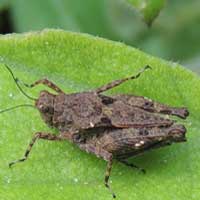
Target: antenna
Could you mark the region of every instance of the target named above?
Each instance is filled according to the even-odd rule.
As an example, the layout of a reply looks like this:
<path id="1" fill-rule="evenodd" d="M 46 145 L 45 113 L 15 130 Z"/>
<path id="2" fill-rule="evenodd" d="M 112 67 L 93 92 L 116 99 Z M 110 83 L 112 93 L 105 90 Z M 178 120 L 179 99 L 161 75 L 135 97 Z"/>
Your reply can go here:
<path id="1" fill-rule="evenodd" d="M 35 101 L 36 100 L 38 99 L 32 97 L 25 93 L 21 87 L 18 82 L 19 80 L 19 79 L 15 77 L 11 69 L 5 64 L 4 65 L 10 73 L 13 79 L 19 90 L 20 90 L 23 95 L 30 99 Z"/>
<path id="2" fill-rule="evenodd" d="M 3 109 L 5 110 L 0 110 L 0 114 L 5 112 L 9 111 L 22 107 L 31 107 L 35 108 L 36 107 L 30 104 L 22 104 L 20 105 L 14 106 L 9 108 Z"/>

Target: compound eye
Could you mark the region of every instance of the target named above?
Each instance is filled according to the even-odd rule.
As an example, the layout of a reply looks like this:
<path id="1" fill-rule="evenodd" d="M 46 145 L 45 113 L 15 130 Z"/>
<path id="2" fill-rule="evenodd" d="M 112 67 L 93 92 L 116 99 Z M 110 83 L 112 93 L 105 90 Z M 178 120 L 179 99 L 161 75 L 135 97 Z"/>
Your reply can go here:
<path id="1" fill-rule="evenodd" d="M 39 107 L 41 111 L 41 112 L 46 113 L 49 111 L 49 107 L 42 105 L 39 106 Z"/>
<path id="2" fill-rule="evenodd" d="M 44 107 L 43 112 L 47 113 L 48 111 L 49 113 L 49 108 L 48 107 Z"/>

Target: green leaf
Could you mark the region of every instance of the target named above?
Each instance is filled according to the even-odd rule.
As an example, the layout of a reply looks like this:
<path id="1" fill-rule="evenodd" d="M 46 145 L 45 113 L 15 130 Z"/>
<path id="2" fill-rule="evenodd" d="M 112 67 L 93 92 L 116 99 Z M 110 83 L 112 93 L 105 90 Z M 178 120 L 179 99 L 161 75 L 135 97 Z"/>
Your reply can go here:
<path id="1" fill-rule="evenodd" d="M 10 3 L 10 0 L 0 0 L 0 10 L 4 9 L 8 7 Z"/>
<path id="2" fill-rule="evenodd" d="M 74 30 L 80 30 L 84 31 L 86 29 L 89 31 L 97 31 L 103 28 L 99 26 L 100 23 L 103 27 L 102 9 L 103 5 L 102 1 L 85 0 L 83 6 L 81 0 L 65 0 L 67 1 L 59 0 L 55 1 L 49 0 L 42 1 L 38 0 L 28 0 L 30 1 L 22 0 L 16 0 L 12 2 L 13 20 L 15 24 L 16 31 L 23 32 L 29 30 L 38 30 L 48 26 L 49 28 L 56 27 L 62 27 L 63 29 Z M 93 26 L 90 26 L 92 19 L 93 21 Z"/>
<path id="3" fill-rule="evenodd" d="M 53 81 L 67 93 L 78 92 L 98 87 L 110 81 L 134 74 L 147 63 L 154 69 L 146 72 L 139 79 L 128 82 L 112 90 L 108 94 L 121 93 L 127 93 L 145 96 L 172 106 L 187 106 L 190 112 L 190 117 L 184 123 L 188 130 L 188 142 L 182 143 L 151 151 L 130 160 L 132 162 L 146 169 L 146 175 L 140 173 L 117 162 L 114 163 L 111 177 L 112 187 L 119 199 L 135 200 L 144 199 L 156 200 L 163 199 L 168 200 L 199 199 L 200 160 L 199 131 L 200 108 L 199 104 L 200 94 L 200 79 L 194 74 L 175 63 L 165 61 L 151 56 L 129 46 L 84 34 L 75 33 L 58 30 L 47 30 L 37 33 L 32 32 L 25 34 L 13 34 L 0 37 L 0 92 L 1 109 L 24 103 L 34 103 L 20 93 L 7 70 L 5 69 L 4 64 L 8 64 L 12 69 L 15 75 L 26 83 L 31 83 L 45 76 Z M 42 121 L 37 110 L 30 108 L 20 108 L 0 115 L 1 130 L 0 151 L 1 158 L 0 163 L 0 199 L 20 200 L 67 199 L 92 199 L 103 200 L 113 198 L 104 186 L 103 182 L 106 163 L 101 159 L 80 150 L 74 145 L 68 142 L 58 142 L 38 141 L 34 147 L 28 160 L 15 166 L 11 169 L 8 168 L 8 162 L 22 157 L 28 144 L 35 132 L 40 131 L 56 133 Z M 38 85 L 38 88 L 26 89 L 27 93 L 36 97 L 44 87 Z"/>
<path id="4" fill-rule="evenodd" d="M 42 1 L 38 0 L 16 0 L 12 2 L 11 13 L 14 27 L 17 32 L 24 32 L 32 30 L 41 30 L 45 28 L 61 28 L 66 30 L 82 32 L 100 36 L 102 37 L 109 38 L 113 40 L 130 42 L 138 31 L 137 32 L 138 28 L 134 27 L 139 23 L 135 22 L 133 27 L 132 25 L 136 15 L 129 6 L 120 0 L 84 0 L 84 4 L 82 4 L 82 0 L 59 0 L 55 1 L 49 0 Z M 142 24 L 141 21 L 137 20 Z"/>
<path id="5" fill-rule="evenodd" d="M 127 1 L 141 12 L 146 23 L 147 23 L 150 27 L 153 21 L 158 15 L 161 9 L 162 9 L 166 2 L 165 0 L 127 0 Z"/>

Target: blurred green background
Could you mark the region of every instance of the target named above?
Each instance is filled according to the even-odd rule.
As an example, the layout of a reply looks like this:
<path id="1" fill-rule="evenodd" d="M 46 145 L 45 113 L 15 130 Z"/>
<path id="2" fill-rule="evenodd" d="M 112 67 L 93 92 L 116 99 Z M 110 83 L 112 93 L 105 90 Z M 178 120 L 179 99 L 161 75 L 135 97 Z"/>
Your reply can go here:
<path id="1" fill-rule="evenodd" d="M 89 33 L 96 36 L 99 36 L 113 40 L 123 42 L 129 45 L 133 46 L 153 55 L 169 60 L 180 63 L 196 72 L 200 73 L 199 63 L 200 59 L 200 0 L 169 0 L 165 2 L 163 8 L 158 16 L 155 20 L 150 28 L 146 25 L 140 12 L 135 8 L 134 8 L 124 0 L 38 0 L 0 0 L 0 29 L 1 33 L 20 32 L 25 32 L 33 30 L 41 30 L 45 28 L 59 28 L 80 32 Z M 129 0 L 129 2 L 141 2 L 139 1 Z"/>

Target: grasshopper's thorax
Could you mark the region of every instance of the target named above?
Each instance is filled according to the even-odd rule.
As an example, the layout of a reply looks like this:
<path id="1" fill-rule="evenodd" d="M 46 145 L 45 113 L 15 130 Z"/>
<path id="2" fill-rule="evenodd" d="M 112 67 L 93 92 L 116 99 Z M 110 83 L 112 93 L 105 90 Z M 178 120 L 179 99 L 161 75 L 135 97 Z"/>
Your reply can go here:
<path id="1" fill-rule="evenodd" d="M 41 91 L 40 94 L 39 98 L 36 100 L 35 105 L 40 112 L 41 115 L 44 121 L 50 126 L 54 125 L 53 124 L 52 119 L 53 119 L 54 109 L 54 100 L 56 95 L 50 93 L 46 91 Z"/>

